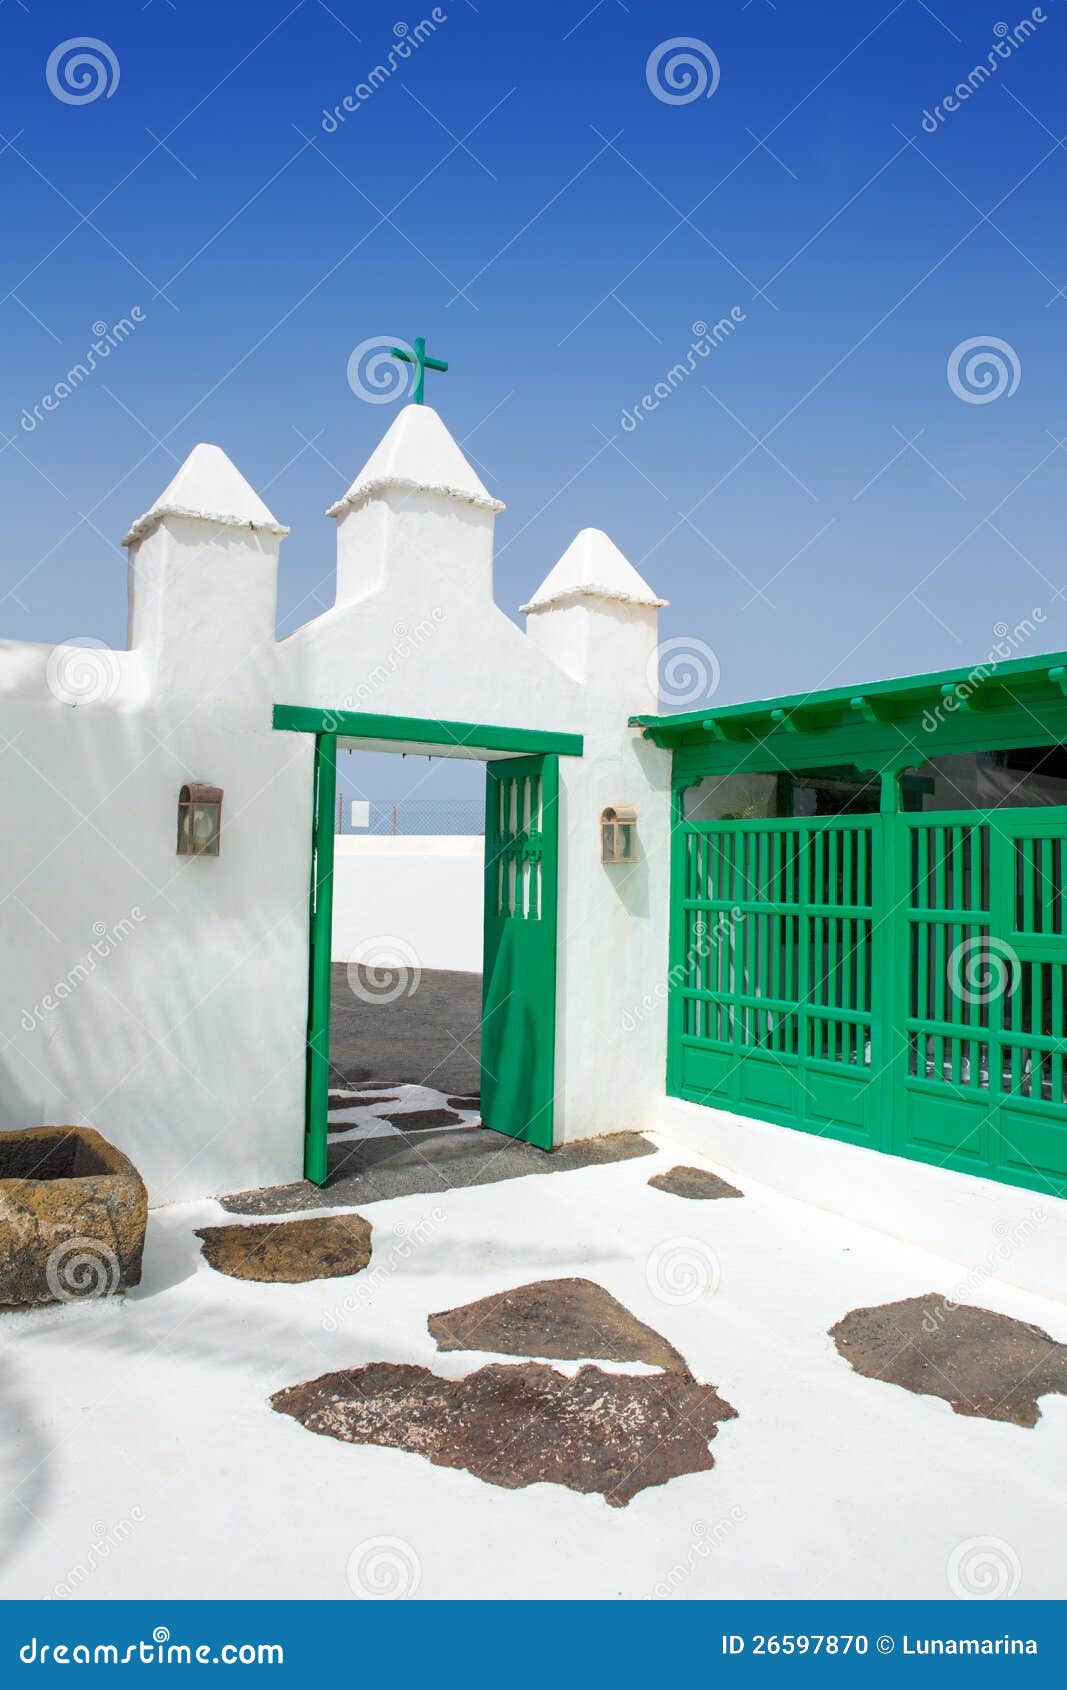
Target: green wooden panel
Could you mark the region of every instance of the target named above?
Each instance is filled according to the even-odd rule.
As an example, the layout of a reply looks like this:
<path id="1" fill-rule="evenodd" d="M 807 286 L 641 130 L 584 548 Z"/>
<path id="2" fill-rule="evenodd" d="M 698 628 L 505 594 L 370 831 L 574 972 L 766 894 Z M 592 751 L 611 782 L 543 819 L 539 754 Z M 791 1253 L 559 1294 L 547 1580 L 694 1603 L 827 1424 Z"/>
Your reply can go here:
<path id="1" fill-rule="evenodd" d="M 880 942 L 872 919 L 880 816 L 851 819 L 697 823 L 675 822 L 670 1034 L 672 1083 L 680 1090 L 714 1084 L 721 1099 L 756 1114 L 760 1108 L 803 1118 L 814 1131 L 838 1124 L 870 1143 L 876 1121 L 866 1095 L 871 1088 L 872 996 Z M 701 1046 L 720 1054 L 717 1066 L 697 1060 Z"/>
<path id="2" fill-rule="evenodd" d="M 310 902 L 310 923 L 304 1172 L 307 1179 L 322 1186 L 327 1179 L 329 1060 L 334 842 L 334 814 L 336 802 L 336 736 L 323 733 L 315 739 L 313 841 Z"/>
<path id="3" fill-rule="evenodd" d="M 668 1091 L 680 1096 L 955 1169 L 1063 1195 L 1067 1189 L 1067 808 L 917 813 L 897 810 L 894 783 L 887 781 L 879 816 L 688 823 L 677 795 L 673 842 Z"/>
<path id="4" fill-rule="evenodd" d="M 558 890 L 558 758 L 551 755 L 494 762 L 487 764 L 483 986 L 481 1045 L 481 1113 L 485 1125 L 549 1150 L 553 1146 L 554 1122 L 556 973 Z"/>

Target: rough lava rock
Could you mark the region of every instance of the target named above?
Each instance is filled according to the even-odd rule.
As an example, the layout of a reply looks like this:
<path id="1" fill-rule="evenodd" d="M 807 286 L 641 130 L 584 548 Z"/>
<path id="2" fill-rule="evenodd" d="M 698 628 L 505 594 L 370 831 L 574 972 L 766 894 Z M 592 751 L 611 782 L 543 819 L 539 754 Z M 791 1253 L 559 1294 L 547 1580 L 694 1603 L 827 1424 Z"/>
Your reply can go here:
<path id="1" fill-rule="evenodd" d="M 202 1253 L 214 1269 L 233 1278 L 268 1283 L 302 1283 L 314 1280 L 348 1276 L 363 1270 L 371 1260 L 371 1224 L 359 1215 L 313 1217 L 270 1224 L 249 1225 L 236 1223 L 199 1229 L 195 1235 L 203 1241 Z"/>
<path id="2" fill-rule="evenodd" d="M 641 1361 L 669 1372 L 688 1373 L 683 1357 L 657 1332 L 643 1323 L 603 1287 L 582 1277 L 535 1282 L 430 1316 L 427 1325 L 440 1351 L 471 1350 L 549 1359 Z"/>
<path id="3" fill-rule="evenodd" d="M 645 1488 L 660 1485 L 679 1475 L 712 1469 L 714 1462 L 708 1446 L 720 1423 L 737 1415 L 712 1387 L 678 1373 L 633 1377 L 586 1365 L 572 1379 L 539 1362 L 519 1365 L 491 1364 L 460 1380 L 445 1379 L 420 1366 L 382 1363 L 332 1373 L 274 1394 L 270 1400 L 275 1411 L 292 1416 L 310 1431 L 352 1443 L 370 1444 L 416 1452 L 436 1465 L 462 1469 L 490 1484 L 514 1490 L 542 1481 L 582 1492 L 600 1492 L 608 1504 L 622 1507 Z"/>
<path id="4" fill-rule="evenodd" d="M 932 1291 L 916 1298 L 850 1311 L 829 1331 L 840 1354 L 863 1376 L 898 1385 L 917 1394 L 934 1395 L 948 1402 L 956 1413 L 1033 1427 L 1041 1416 L 1037 1398 L 1048 1393 L 1067 1394 L 1067 1347 L 1037 1326 L 975 1306 L 957 1304 Z"/>
<path id="5" fill-rule="evenodd" d="M 651 1187 L 683 1198 L 695 1200 L 708 1200 L 743 1197 L 744 1193 L 714 1173 L 687 1165 L 679 1165 L 663 1173 L 651 1177 L 646 1183 Z"/>

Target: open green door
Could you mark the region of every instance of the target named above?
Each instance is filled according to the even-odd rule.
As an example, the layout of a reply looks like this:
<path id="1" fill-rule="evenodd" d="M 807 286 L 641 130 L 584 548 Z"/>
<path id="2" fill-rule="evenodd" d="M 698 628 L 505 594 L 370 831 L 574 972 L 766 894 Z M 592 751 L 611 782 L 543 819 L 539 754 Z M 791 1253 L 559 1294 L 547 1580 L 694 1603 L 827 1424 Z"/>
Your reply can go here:
<path id="1" fill-rule="evenodd" d="M 490 762 L 487 770 L 485 898 L 481 1051 L 481 1112 L 484 1125 L 549 1150 L 553 1146 L 558 875 L 558 756 L 549 754 Z"/>

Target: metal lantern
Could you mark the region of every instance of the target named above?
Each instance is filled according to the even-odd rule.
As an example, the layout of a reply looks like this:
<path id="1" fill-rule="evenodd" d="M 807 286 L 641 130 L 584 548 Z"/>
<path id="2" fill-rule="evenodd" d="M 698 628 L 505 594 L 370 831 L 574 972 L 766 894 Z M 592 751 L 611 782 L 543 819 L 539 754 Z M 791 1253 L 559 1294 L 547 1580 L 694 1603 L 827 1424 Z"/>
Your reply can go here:
<path id="1" fill-rule="evenodd" d="M 222 788 L 201 783 L 187 783 L 180 788 L 178 808 L 177 854 L 185 856 L 218 856 L 220 851 Z"/>
<path id="2" fill-rule="evenodd" d="M 628 804 L 605 807 L 601 816 L 601 861 L 606 864 L 626 864 L 636 861 L 636 809 Z"/>

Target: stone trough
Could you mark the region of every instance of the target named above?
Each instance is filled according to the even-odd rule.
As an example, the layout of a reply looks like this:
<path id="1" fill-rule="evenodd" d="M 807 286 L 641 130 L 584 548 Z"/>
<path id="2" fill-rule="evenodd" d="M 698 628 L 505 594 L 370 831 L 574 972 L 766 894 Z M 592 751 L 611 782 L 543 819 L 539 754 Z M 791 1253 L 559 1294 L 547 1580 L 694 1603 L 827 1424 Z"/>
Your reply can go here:
<path id="1" fill-rule="evenodd" d="M 133 1163 L 98 1133 L 87 1127 L 59 1126 L 0 1133 L 0 1305 L 31 1306 L 113 1294 L 139 1282 L 147 1216 L 147 1191 Z"/>

